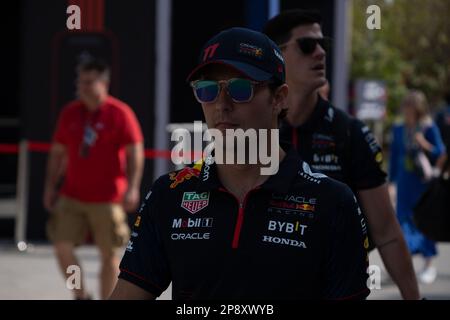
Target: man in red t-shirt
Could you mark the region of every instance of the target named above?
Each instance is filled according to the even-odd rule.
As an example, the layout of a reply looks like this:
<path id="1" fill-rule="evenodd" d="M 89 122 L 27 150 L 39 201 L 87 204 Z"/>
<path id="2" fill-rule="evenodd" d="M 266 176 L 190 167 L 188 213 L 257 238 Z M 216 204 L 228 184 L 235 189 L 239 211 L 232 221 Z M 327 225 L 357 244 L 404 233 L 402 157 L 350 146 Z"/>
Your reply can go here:
<path id="1" fill-rule="evenodd" d="M 74 253 L 74 248 L 85 240 L 87 232 L 91 233 L 101 253 L 102 264 L 100 281 L 102 298 L 108 298 L 117 280 L 119 259 L 117 252 L 129 239 L 129 231 L 125 211 L 135 211 L 140 199 L 139 189 L 144 165 L 143 140 L 141 129 L 134 113 L 128 105 L 108 94 L 110 72 L 108 66 L 101 61 L 93 59 L 81 63 L 77 69 L 77 93 L 79 99 L 68 104 L 60 114 L 48 161 L 44 195 L 44 206 L 51 214 L 47 227 L 49 239 L 54 243 L 55 251 L 63 274 L 67 277 L 67 268 L 71 265 L 79 265 Z M 82 285 L 74 290 L 75 299 L 84 299 L 88 297 Z"/>

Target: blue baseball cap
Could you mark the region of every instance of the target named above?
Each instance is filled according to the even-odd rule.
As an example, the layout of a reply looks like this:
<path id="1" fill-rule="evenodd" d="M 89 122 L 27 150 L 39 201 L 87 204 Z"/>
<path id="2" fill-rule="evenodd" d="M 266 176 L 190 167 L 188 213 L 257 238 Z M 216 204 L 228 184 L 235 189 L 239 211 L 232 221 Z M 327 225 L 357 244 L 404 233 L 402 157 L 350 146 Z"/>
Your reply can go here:
<path id="1" fill-rule="evenodd" d="M 272 40 L 262 33 L 246 28 L 235 27 L 223 31 L 211 38 L 203 47 L 200 54 L 198 64 L 187 77 L 187 81 L 195 80 L 199 75 L 200 71 L 206 66 L 212 64 L 223 64 L 231 67 L 244 74 L 255 81 L 265 81 L 273 79 L 281 83 L 285 83 L 285 64 L 280 49 Z"/>

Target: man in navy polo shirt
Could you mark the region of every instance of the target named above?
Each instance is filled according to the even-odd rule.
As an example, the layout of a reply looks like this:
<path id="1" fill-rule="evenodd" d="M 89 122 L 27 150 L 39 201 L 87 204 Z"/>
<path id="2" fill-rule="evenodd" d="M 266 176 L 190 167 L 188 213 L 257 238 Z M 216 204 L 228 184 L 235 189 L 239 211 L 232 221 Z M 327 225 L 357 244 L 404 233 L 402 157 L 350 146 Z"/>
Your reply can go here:
<path id="1" fill-rule="evenodd" d="M 261 175 L 262 163 L 226 164 L 217 161 L 219 148 L 198 163 L 159 178 L 154 184 L 139 212 L 131 238 L 121 264 L 121 273 L 111 299 L 155 299 L 172 283 L 173 299 L 185 300 L 204 299 L 364 299 L 369 293 L 367 286 L 367 232 L 364 218 L 349 187 L 322 174 L 314 173 L 295 151 L 282 148 L 277 143 L 267 146 L 271 155 L 276 154 L 280 161 L 273 175 Z M 234 130 L 266 129 L 271 134 L 271 129 L 277 130 L 279 118 L 286 113 L 288 88 L 285 82 L 284 62 L 279 50 L 269 38 L 258 32 L 242 28 L 231 28 L 220 33 L 208 41 L 201 52 L 198 66 L 188 77 L 196 98 L 201 104 L 209 129 L 215 129 L 227 136 Z M 228 148 L 225 142 L 225 150 L 229 152 L 238 149 Z"/>
<path id="2" fill-rule="evenodd" d="M 289 113 L 279 130 L 281 139 L 292 143 L 302 158 L 310 164 L 313 171 L 320 172 L 347 184 L 356 195 L 367 220 L 371 237 L 370 248 L 377 248 L 389 274 L 397 285 L 404 299 L 419 299 L 420 296 L 411 258 L 393 207 L 389 196 L 386 175 L 381 166 L 383 159 L 382 151 L 370 129 L 361 121 L 350 116 L 321 97 L 320 92 L 326 83 L 326 57 L 330 40 L 323 36 L 321 26 L 322 20 L 320 15 L 313 11 L 295 9 L 280 13 L 267 22 L 263 32 L 279 45 L 286 63 L 286 81 L 290 88 L 288 97 Z"/>

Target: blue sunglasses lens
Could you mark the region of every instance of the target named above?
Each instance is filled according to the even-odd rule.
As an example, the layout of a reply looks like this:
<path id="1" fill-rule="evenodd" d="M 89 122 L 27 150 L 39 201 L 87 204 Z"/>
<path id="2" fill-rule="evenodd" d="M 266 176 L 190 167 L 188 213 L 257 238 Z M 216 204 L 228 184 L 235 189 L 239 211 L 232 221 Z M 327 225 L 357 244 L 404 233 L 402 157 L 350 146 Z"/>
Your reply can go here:
<path id="1" fill-rule="evenodd" d="M 253 86 L 251 80 L 245 79 L 235 78 L 237 79 L 230 79 L 228 82 L 227 91 L 232 100 L 237 103 L 243 103 L 248 102 L 252 98 L 253 92 Z M 199 80 L 193 84 L 194 91 L 197 98 L 201 103 L 209 103 L 215 101 L 219 93 L 220 89 L 220 85 L 218 81 L 208 80 Z"/>
<path id="2" fill-rule="evenodd" d="M 197 97 L 201 102 L 206 103 L 211 102 L 215 100 L 218 94 L 219 90 L 219 86 L 218 82 L 214 81 L 206 80 L 199 80 L 201 81 L 196 82 L 194 87 L 195 93 Z"/>
<path id="3" fill-rule="evenodd" d="M 233 79 L 229 81 L 228 90 L 229 94 L 234 102 L 247 102 L 251 99 L 253 92 L 253 88 L 252 84 L 249 80 L 245 79 Z"/>

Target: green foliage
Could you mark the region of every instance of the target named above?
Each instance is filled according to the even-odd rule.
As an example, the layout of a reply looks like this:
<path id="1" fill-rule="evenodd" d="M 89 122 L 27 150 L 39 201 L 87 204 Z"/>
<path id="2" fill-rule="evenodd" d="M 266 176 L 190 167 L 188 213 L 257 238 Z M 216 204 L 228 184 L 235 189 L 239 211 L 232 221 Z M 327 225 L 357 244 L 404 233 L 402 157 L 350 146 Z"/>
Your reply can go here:
<path id="1" fill-rule="evenodd" d="M 392 122 L 394 115 L 398 113 L 399 104 L 408 88 L 415 88 L 423 90 L 426 94 L 432 107 L 439 105 L 446 91 L 450 90 L 450 20 L 447 16 L 450 12 L 450 0 L 353 0 L 352 17 L 353 15 L 352 40 L 351 79 L 368 78 L 384 80 L 388 88 L 388 123 Z M 381 30 L 369 30 L 366 26 L 366 21 L 369 16 L 366 12 L 367 7 L 373 4 L 378 5 L 381 10 Z"/>

